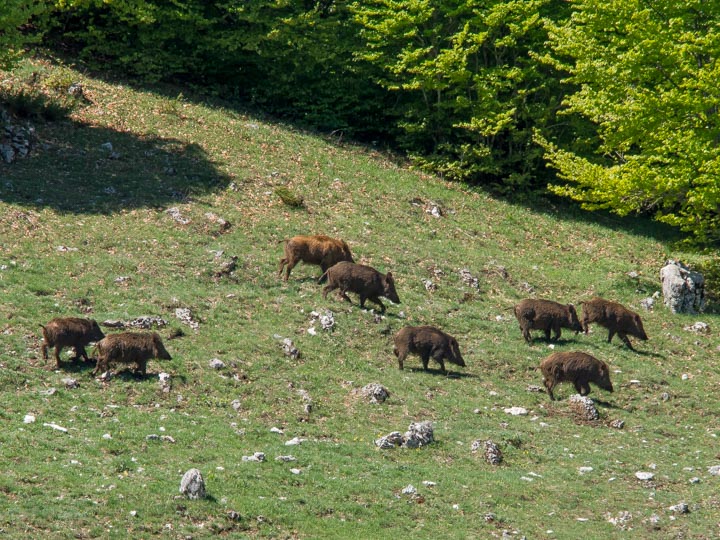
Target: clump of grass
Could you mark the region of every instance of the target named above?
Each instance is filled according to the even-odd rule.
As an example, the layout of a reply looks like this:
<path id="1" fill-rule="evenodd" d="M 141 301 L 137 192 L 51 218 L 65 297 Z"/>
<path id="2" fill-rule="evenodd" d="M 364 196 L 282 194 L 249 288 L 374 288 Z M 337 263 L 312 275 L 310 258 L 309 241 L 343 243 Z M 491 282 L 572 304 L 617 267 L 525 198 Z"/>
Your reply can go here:
<path id="1" fill-rule="evenodd" d="M 282 201 L 286 205 L 292 208 L 300 208 L 304 207 L 304 200 L 303 196 L 295 193 L 288 188 L 284 186 L 279 187 L 275 188 L 274 192 Z"/>

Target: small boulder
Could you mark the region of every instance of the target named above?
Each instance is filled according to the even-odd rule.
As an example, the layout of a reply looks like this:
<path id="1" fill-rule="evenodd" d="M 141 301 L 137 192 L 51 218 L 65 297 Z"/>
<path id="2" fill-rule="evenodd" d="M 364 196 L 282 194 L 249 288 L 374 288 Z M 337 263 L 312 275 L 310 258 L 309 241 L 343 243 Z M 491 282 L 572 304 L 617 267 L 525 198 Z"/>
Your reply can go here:
<path id="1" fill-rule="evenodd" d="M 206 497 L 206 490 L 204 480 L 200 471 L 195 468 L 191 468 L 182 477 L 179 492 L 190 499 L 200 499 Z"/>

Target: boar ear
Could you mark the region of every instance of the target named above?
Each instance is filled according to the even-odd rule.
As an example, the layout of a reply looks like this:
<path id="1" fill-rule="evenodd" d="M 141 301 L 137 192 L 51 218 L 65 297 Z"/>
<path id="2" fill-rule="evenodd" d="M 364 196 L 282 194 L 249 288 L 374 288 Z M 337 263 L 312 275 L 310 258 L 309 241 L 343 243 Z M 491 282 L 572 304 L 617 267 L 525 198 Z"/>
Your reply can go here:
<path id="1" fill-rule="evenodd" d="M 392 274 L 393 273 L 389 272 L 386 274 L 386 278 L 389 280 L 392 280 L 393 278 Z"/>

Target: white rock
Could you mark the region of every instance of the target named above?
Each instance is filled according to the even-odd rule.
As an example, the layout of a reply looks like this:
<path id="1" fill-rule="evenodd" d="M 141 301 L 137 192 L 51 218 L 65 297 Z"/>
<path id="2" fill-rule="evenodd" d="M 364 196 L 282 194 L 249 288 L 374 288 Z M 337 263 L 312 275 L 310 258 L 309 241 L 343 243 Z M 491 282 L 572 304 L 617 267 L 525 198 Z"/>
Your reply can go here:
<path id="1" fill-rule="evenodd" d="M 510 414 L 514 416 L 525 415 L 529 414 L 526 408 L 514 406 L 513 407 L 507 408 L 504 409 L 504 412 Z"/>
<path id="2" fill-rule="evenodd" d="M 635 473 L 635 477 L 641 480 L 645 481 L 653 479 L 655 474 L 648 472 L 639 471 Z"/>
<path id="3" fill-rule="evenodd" d="M 428 487 L 432 487 L 436 485 L 436 482 L 426 480 L 422 482 L 422 484 Z"/>
<path id="4" fill-rule="evenodd" d="M 416 488 L 412 485 L 411 484 L 402 489 L 402 493 L 406 495 L 411 495 L 416 493 L 417 492 Z"/>
<path id="5" fill-rule="evenodd" d="M 301 470 L 296 468 L 291 468 L 290 471 L 292 474 L 297 475 L 301 474 Z"/>
<path id="6" fill-rule="evenodd" d="M 582 474 L 588 473 L 593 471 L 593 468 L 588 466 L 583 466 L 585 467 L 579 467 L 578 470 L 579 473 Z"/>
<path id="7" fill-rule="evenodd" d="M 217 358 L 210 359 L 209 366 L 213 369 L 219 370 L 224 368 L 225 367 L 225 363 L 221 361 L 221 360 Z"/>
<path id="8" fill-rule="evenodd" d="M 273 427 L 269 430 L 273 433 L 282 434 L 284 434 L 284 431 L 276 427 Z"/>
<path id="9" fill-rule="evenodd" d="M 201 472 L 195 468 L 187 470 L 183 477 L 180 486 L 180 493 L 181 493 L 191 499 L 199 499 L 205 497 L 205 484 Z"/>
<path id="10" fill-rule="evenodd" d="M 720 465 L 716 465 L 708 468 L 708 473 L 715 476 L 720 475 Z"/>
<path id="11" fill-rule="evenodd" d="M 108 440 L 112 439 L 112 437 L 110 433 L 106 433 L 102 435 L 102 437 L 103 439 Z"/>
<path id="12" fill-rule="evenodd" d="M 304 442 L 306 441 L 306 439 L 295 437 L 294 438 L 285 442 L 285 445 L 288 446 L 299 445 Z"/>
<path id="13" fill-rule="evenodd" d="M 49 427 L 55 430 L 67 433 L 68 429 L 64 427 L 58 425 L 54 423 L 44 423 L 43 426 Z"/>
<path id="14" fill-rule="evenodd" d="M 33 423 L 36 421 L 36 417 L 35 416 L 31 414 L 27 414 L 24 418 L 23 423 L 27 424 L 32 423 Z"/>
<path id="15" fill-rule="evenodd" d="M 668 509 L 669 510 L 676 513 L 682 514 L 686 514 L 690 512 L 689 507 L 686 503 L 682 502 L 675 505 L 670 506 Z"/>

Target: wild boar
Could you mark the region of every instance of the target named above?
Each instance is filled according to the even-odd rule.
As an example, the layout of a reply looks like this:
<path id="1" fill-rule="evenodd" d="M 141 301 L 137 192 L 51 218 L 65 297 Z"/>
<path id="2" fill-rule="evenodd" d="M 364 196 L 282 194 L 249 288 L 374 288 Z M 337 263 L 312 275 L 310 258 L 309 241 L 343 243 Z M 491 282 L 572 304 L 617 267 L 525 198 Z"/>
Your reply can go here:
<path id="1" fill-rule="evenodd" d="M 48 358 L 48 347 L 54 347 L 54 353 L 57 369 L 61 367 L 59 355 L 63 347 L 75 347 L 75 360 L 82 358 L 89 360 L 84 347 L 90 343 L 98 341 L 106 337 L 95 320 L 73 317 L 64 318 L 54 318 L 45 325 L 41 325 L 44 341 L 41 348 L 43 360 Z"/>
<path id="2" fill-rule="evenodd" d="M 531 345 L 532 339 L 529 330 L 544 330 L 546 340 L 550 340 L 551 329 L 554 333 L 554 340 L 557 341 L 561 335 L 561 328 L 567 328 L 578 332 L 583 331 L 575 307 L 571 304 L 565 305 L 548 300 L 524 299 L 514 307 L 514 313 L 519 323 L 522 334 L 527 343 Z"/>
<path id="3" fill-rule="evenodd" d="M 404 361 L 408 354 L 418 354 L 421 358 L 424 370 L 428 370 L 428 364 L 431 357 L 440 364 L 443 373 L 447 373 L 444 362 L 445 358 L 451 363 L 463 367 L 467 366 L 461 354 L 457 340 L 453 337 L 432 326 L 407 326 L 398 331 L 394 336 L 394 353 L 398 360 L 400 370 L 404 369 Z"/>
<path id="4" fill-rule="evenodd" d="M 340 289 L 340 296 L 349 302 L 352 302 L 346 293 L 350 291 L 358 294 L 360 298 L 360 308 L 364 307 L 365 300 L 368 299 L 379 305 L 383 314 L 385 311 L 385 307 L 378 297 L 383 296 L 399 305 L 400 300 L 396 291 L 393 276 L 389 271 L 385 276 L 372 267 L 351 262 L 339 262 L 327 270 L 320 279 L 327 277 L 328 283 L 323 289 L 323 298 L 326 298 L 328 292 L 336 289 Z"/>
<path id="5" fill-rule="evenodd" d="M 124 363 L 136 363 L 137 369 L 144 376 L 146 372 L 147 361 L 154 358 L 168 360 L 172 359 L 162 342 L 161 338 L 157 332 L 150 333 L 124 332 L 125 333 L 110 334 L 96 344 L 97 364 L 93 374 L 98 374 L 107 371 L 111 362 Z"/>
<path id="6" fill-rule="evenodd" d="M 583 330 L 587 335 L 589 323 L 596 323 L 608 329 L 608 342 L 609 344 L 616 333 L 629 349 L 634 350 L 630 341 L 627 336 L 628 334 L 643 340 L 648 340 L 640 316 L 636 313 L 615 302 L 609 301 L 596 297 L 588 301 L 580 302 L 583 311 L 582 324 Z"/>
<path id="7" fill-rule="evenodd" d="M 613 387 L 610 380 L 609 369 L 606 363 L 586 353 L 576 351 L 572 352 L 556 352 L 544 359 L 539 366 L 544 378 L 544 384 L 551 400 L 554 400 L 553 390 L 556 385 L 562 382 L 572 382 L 578 393 L 585 397 L 590 391 L 590 381 L 606 391 L 613 392 Z"/>
<path id="8" fill-rule="evenodd" d="M 299 235 L 284 241 L 284 257 L 280 259 L 278 277 L 282 274 L 284 266 L 286 271 L 284 281 L 288 280 L 292 269 L 301 261 L 307 264 L 320 265 L 323 274 L 337 262 L 344 261 L 354 262 L 349 246 L 345 241 L 322 235 L 309 236 Z"/>

